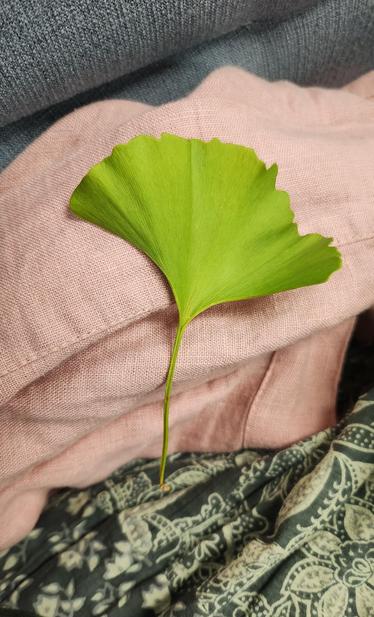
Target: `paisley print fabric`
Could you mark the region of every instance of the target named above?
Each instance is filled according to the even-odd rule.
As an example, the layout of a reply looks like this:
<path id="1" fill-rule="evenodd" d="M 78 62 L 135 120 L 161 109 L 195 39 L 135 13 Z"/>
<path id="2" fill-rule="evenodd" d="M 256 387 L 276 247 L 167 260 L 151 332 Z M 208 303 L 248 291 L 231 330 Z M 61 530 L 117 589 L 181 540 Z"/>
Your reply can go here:
<path id="1" fill-rule="evenodd" d="M 246 450 L 224 455 L 172 455 L 169 461 L 169 480 L 172 490 L 166 495 L 160 493 L 158 486 L 158 460 L 138 460 L 121 468 L 104 482 L 84 490 L 63 490 L 53 496 L 34 530 L 22 541 L 0 555 L 0 615 L 52 617 L 148 617 L 153 615 L 172 617 L 374 617 L 374 394 L 373 390 L 360 399 L 351 413 L 334 429 L 329 429 L 280 452 Z"/>

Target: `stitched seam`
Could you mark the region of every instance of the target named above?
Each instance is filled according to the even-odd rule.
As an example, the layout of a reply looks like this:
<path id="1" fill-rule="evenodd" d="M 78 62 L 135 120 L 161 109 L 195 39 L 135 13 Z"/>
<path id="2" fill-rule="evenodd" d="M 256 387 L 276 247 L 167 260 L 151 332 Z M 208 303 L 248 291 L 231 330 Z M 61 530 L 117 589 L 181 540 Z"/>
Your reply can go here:
<path id="1" fill-rule="evenodd" d="M 167 308 L 171 305 L 164 305 L 155 310 L 151 309 L 137 313 L 128 318 L 115 322 L 109 324 L 108 328 L 101 328 L 87 332 L 82 335 L 70 340 L 63 344 L 56 347 L 50 347 L 43 352 L 43 353 L 32 359 L 17 365 L 16 367 L 0 374 L 0 378 L 1 378 L 15 372 L 24 367 L 36 362 L 50 354 L 56 353 L 80 341 L 83 341 L 97 334 L 108 334 L 117 330 L 118 328 L 131 323 L 133 319 L 135 319 L 147 316 L 164 308 Z"/>
<path id="2" fill-rule="evenodd" d="M 348 346 L 352 337 L 354 328 L 357 322 L 357 318 L 354 317 L 351 325 L 347 334 L 345 338 L 344 343 L 341 347 L 336 363 L 337 367 L 333 386 L 334 398 L 333 405 L 334 403 L 335 422 L 336 420 L 336 413 L 337 395 L 337 391 L 338 387 L 342 374 L 342 370 L 343 364 Z"/>
<path id="3" fill-rule="evenodd" d="M 247 431 L 247 427 L 250 413 L 257 402 L 257 399 L 261 396 L 262 392 L 267 385 L 273 371 L 274 365 L 276 361 L 278 350 L 275 350 L 272 354 L 269 364 L 255 394 L 254 395 L 247 404 L 245 415 L 245 420 L 243 424 L 241 443 L 241 448 L 244 448 L 245 439 Z"/>
<path id="4" fill-rule="evenodd" d="M 336 245 L 336 248 L 339 248 L 352 245 L 361 242 L 365 242 L 374 239 L 374 231 L 372 232 L 368 232 L 372 235 L 356 238 L 355 238 L 346 242 L 343 242 Z"/>
<path id="5" fill-rule="evenodd" d="M 41 354 L 36 357 L 18 365 L 12 369 L 0 374 L 0 379 L 19 370 L 24 367 L 36 362 L 50 354 L 56 353 L 80 341 L 84 341 L 91 336 L 102 333 L 107 334 L 112 332 L 134 319 L 147 316 L 148 315 L 168 307 L 171 305 L 164 305 L 157 308 L 153 306 L 151 309 L 137 313 L 126 319 L 115 322 L 109 324 L 109 327 L 105 328 L 101 328 L 85 333 L 81 336 L 71 339 L 67 342 L 57 347 L 49 347 Z M 336 248 L 346 247 L 361 242 L 366 242 L 370 240 L 374 240 L 374 235 L 370 235 L 363 238 L 358 238 L 345 243 L 337 244 Z"/>

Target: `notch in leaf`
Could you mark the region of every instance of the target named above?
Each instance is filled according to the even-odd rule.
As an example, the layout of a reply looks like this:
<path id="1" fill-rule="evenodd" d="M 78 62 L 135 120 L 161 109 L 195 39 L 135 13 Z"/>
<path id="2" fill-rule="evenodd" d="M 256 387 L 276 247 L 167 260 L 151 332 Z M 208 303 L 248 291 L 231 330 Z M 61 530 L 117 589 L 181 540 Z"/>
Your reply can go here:
<path id="1" fill-rule="evenodd" d="M 140 136 L 114 148 L 112 154 L 90 170 L 73 193 L 70 202 L 71 209 L 76 215 L 121 237 L 145 253 L 162 271 L 169 283 L 178 308 L 179 320 L 166 381 L 164 403 L 164 435 L 160 471 L 160 485 L 164 487 L 166 461 L 168 446 L 168 420 L 171 388 L 178 352 L 185 329 L 192 319 L 210 307 L 221 303 L 252 298 L 324 282 L 342 265 L 339 251 L 330 245 L 332 239 L 316 234 L 299 235 L 287 193 L 275 188 L 277 166 L 266 167 L 251 148 L 221 142 L 216 138 L 207 143 L 197 139 L 186 139 L 170 134 L 162 134 L 159 140 L 149 136 Z"/>

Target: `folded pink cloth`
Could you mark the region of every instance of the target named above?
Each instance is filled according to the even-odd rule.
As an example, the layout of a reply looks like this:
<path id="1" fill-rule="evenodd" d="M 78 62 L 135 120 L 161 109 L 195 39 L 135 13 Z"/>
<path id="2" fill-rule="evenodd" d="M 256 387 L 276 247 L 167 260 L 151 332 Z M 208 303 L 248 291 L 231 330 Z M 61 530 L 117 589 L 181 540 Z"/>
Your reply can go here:
<path id="1" fill-rule="evenodd" d="M 25 535 L 34 525 L 52 487 L 88 485 L 106 477 L 115 468 L 136 456 L 159 456 L 161 443 L 163 387 L 177 318 L 167 283 L 145 256 L 120 239 L 73 217 L 67 210 L 70 194 L 90 167 L 111 152 L 112 147 L 142 133 L 158 136 L 163 131 L 207 140 L 214 137 L 252 147 L 267 164 L 279 163 L 278 187 L 288 191 L 301 233 L 316 232 L 333 237 L 343 256 L 343 268 L 325 284 L 211 309 L 192 322 L 183 342 L 177 368 L 171 407 L 171 450 L 233 450 L 244 446 L 281 447 L 332 424 L 335 419 L 335 396 L 343 357 L 356 314 L 374 303 L 374 102 L 374 73 L 342 90 L 301 88 L 286 82 L 269 83 L 237 69 L 227 68 L 212 73 L 195 92 L 180 101 L 155 108 L 128 101 L 106 101 L 85 107 L 62 119 L 37 140 L 0 176 L 0 547 L 6 547 Z"/>

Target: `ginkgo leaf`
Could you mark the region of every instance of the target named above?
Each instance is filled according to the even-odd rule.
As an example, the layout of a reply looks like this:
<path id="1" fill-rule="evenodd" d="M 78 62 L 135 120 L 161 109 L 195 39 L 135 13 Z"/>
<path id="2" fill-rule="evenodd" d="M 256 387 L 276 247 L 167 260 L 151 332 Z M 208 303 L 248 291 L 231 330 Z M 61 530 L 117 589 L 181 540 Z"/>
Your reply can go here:
<path id="1" fill-rule="evenodd" d="M 221 303 L 257 297 L 324 282 L 341 264 L 341 257 L 336 248 L 329 246 L 332 240 L 317 234 L 299 235 L 287 193 L 276 189 L 277 166 L 266 167 L 251 148 L 221 142 L 216 138 L 207 143 L 197 139 L 187 139 L 163 133 L 159 139 L 148 136 L 140 136 L 114 148 L 112 154 L 91 169 L 72 194 L 70 205 L 75 214 L 121 237 L 145 253 L 162 270 L 170 285 L 179 311 L 179 321 L 166 383 L 164 407 L 164 441 L 161 465 L 161 480 L 163 484 L 168 438 L 168 420 L 170 392 L 178 351 L 185 328 L 192 319 L 208 308 Z"/>

